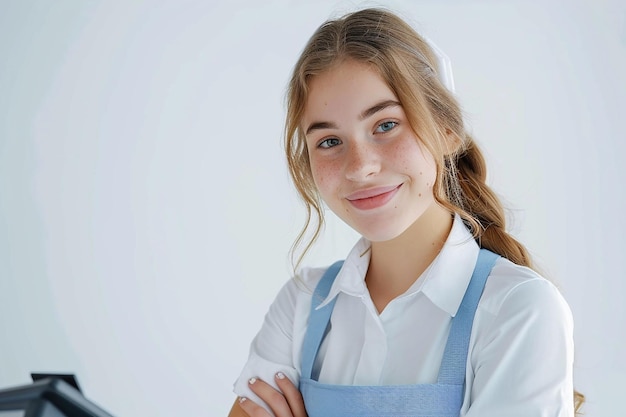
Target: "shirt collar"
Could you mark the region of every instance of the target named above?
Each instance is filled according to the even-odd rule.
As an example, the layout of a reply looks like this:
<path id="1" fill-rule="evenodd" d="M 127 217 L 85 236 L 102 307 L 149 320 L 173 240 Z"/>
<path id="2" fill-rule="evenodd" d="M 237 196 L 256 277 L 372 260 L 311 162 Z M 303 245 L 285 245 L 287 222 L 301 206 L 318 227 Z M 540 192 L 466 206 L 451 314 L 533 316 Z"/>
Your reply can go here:
<path id="1" fill-rule="evenodd" d="M 367 294 L 367 288 L 365 284 L 365 277 L 369 264 L 371 243 L 366 239 L 362 237 L 354 246 L 346 258 L 332 285 L 327 297 L 317 308 L 321 308 L 330 302 L 336 296 L 341 292 L 351 296 L 362 297 Z"/>
<path id="2" fill-rule="evenodd" d="M 421 292 L 429 298 L 433 303 L 453 317 L 455 316 L 469 283 L 478 256 L 479 248 L 468 229 L 467 229 L 459 215 L 455 215 L 452 228 L 442 249 L 436 258 L 424 272 L 401 297 L 406 297 Z M 361 238 L 350 251 L 330 290 L 328 295 L 318 308 L 322 307 L 328 303 L 341 292 L 351 296 L 360 297 L 367 296 L 367 288 L 364 281 L 370 259 L 370 243 L 366 238 Z"/>

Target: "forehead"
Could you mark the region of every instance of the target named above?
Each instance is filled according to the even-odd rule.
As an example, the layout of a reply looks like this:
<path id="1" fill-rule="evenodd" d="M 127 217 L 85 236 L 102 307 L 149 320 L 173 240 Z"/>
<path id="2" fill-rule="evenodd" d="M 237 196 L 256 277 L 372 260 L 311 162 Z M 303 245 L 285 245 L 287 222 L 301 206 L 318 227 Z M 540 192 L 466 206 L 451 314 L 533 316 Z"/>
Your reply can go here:
<path id="1" fill-rule="evenodd" d="M 384 100 L 399 100 L 374 66 L 352 60 L 346 60 L 317 75 L 311 77 L 308 81 L 308 94 L 304 109 L 303 124 L 319 119 L 342 115 L 359 114 L 374 103 Z"/>

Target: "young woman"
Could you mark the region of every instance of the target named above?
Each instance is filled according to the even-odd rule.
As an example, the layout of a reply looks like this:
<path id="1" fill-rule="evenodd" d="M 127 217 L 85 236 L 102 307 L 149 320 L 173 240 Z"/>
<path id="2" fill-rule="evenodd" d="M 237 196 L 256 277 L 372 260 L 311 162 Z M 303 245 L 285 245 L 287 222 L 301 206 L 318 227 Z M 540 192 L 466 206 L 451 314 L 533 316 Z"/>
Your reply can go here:
<path id="1" fill-rule="evenodd" d="M 478 416 L 574 416 L 575 398 L 572 383 L 573 344 L 571 311 L 555 286 L 532 270 L 527 250 L 506 232 L 502 204 L 485 182 L 486 170 L 482 154 L 464 128 L 461 110 L 452 93 L 451 77 L 440 53 L 397 16 L 385 10 L 365 9 L 322 24 L 309 41 L 295 67 L 289 87 L 286 129 L 286 150 L 291 176 L 312 217 L 316 217 L 314 241 L 323 223 L 323 204 L 363 236 L 343 262 L 327 268 L 303 268 L 280 291 L 251 347 L 250 357 L 234 387 L 238 397 L 230 416 Z M 309 221 L 296 243 L 300 243 L 310 225 Z"/>

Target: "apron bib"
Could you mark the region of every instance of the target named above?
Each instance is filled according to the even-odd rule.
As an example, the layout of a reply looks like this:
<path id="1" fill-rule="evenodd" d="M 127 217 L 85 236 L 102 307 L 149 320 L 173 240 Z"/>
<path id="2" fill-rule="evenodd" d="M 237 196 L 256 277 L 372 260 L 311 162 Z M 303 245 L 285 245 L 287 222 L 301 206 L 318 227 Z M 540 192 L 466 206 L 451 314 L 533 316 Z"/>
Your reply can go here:
<path id="1" fill-rule="evenodd" d="M 456 315 L 451 322 L 451 326 L 436 384 L 366 386 L 336 385 L 319 383 L 313 372 L 313 366 L 320 346 L 329 328 L 330 318 L 337 298 L 320 309 L 315 310 L 327 296 L 337 274 L 341 268 L 343 261 L 339 261 L 329 267 L 316 288 L 312 300 L 311 311 L 302 351 L 300 388 L 309 417 L 378 417 L 383 416 L 406 417 L 458 417 L 463 403 L 466 365 L 469 344 L 474 315 L 486 281 L 492 268 L 499 256 L 485 249 L 481 249 L 468 287 Z"/>

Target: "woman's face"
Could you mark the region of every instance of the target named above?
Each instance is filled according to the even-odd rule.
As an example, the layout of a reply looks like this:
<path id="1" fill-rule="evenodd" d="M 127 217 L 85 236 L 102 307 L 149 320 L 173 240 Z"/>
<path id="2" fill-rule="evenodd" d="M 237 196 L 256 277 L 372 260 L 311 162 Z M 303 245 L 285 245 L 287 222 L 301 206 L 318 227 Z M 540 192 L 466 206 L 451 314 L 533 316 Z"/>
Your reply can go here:
<path id="1" fill-rule="evenodd" d="M 416 137 L 396 96 L 376 71 L 366 64 L 348 60 L 311 79 L 309 83 L 309 92 L 301 127 L 305 133 L 313 178 L 322 198 L 331 210 L 355 230 L 371 241 L 388 241 L 400 235 L 434 203 L 433 187 L 436 177 L 436 166 L 432 156 Z"/>

